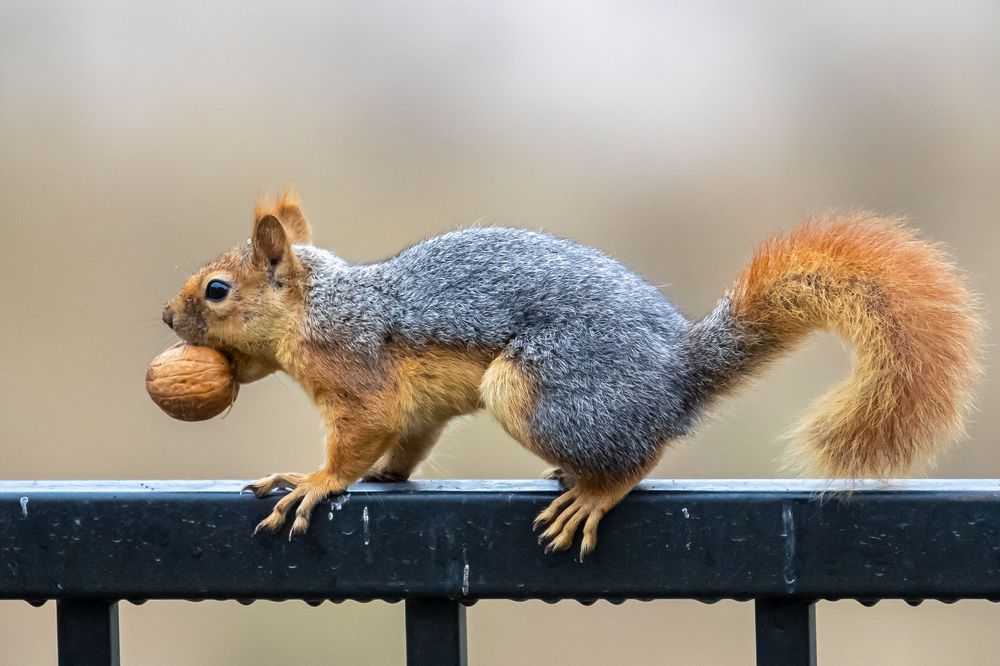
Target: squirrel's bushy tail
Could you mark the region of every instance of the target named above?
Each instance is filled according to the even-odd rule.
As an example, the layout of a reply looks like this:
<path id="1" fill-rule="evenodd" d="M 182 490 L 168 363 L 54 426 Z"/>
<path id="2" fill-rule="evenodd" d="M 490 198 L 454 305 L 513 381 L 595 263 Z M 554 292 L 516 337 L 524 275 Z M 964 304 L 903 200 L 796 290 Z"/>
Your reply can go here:
<path id="1" fill-rule="evenodd" d="M 853 353 L 851 376 L 817 402 L 794 432 L 789 465 L 801 473 L 831 477 L 887 477 L 904 475 L 932 462 L 938 448 L 960 436 L 969 406 L 971 386 L 978 374 L 978 343 L 981 327 L 976 302 L 944 251 L 919 239 L 899 220 L 861 213 L 813 220 L 763 242 L 714 312 L 692 329 L 692 352 L 703 395 L 707 398 L 735 384 L 737 379 L 815 329 L 832 329 L 851 345 Z"/>

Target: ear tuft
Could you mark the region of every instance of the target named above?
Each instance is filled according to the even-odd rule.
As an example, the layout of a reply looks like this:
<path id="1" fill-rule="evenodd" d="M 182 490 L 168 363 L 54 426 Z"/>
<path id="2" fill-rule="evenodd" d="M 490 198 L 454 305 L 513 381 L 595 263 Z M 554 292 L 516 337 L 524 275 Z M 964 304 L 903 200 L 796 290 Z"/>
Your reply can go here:
<path id="1" fill-rule="evenodd" d="M 311 228 L 301 210 L 301 200 L 294 188 L 287 186 L 275 204 L 267 194 L 257 199 L 254 210 L 254 221 L 258 222 L 268 215 L 276 217 L 284 228 L 290 244 L 311 244 Z"/>
<path id="2" fill-rule="evenodd" d="M 254 206 L 254 222 L 255 224 L 268 215 L 273 215 L 275 212 L 275 206 L 269 195 L 265 193 L 258 196 Z"/>
<path id="3" fill-rule="evenodd" d="M 311 242 L 311 231 L 310 226 L 301 210 L 301 200 L 297 192 L 291 187 L 287 187 L 279 198 L 275 208 L 277 216 L 285 228 L 291 243 L 296 244 L 307 244 Z"/>
<path id="4" fill-rule="evenodd" d="M 277 263 L 290 252 L 290 244 L 284 228 L 278 219 L 273 215 L 265 215 L 255 222 L 252 238 L 253 253 L 255 261 L 261 265 L 273 265 Z"/>

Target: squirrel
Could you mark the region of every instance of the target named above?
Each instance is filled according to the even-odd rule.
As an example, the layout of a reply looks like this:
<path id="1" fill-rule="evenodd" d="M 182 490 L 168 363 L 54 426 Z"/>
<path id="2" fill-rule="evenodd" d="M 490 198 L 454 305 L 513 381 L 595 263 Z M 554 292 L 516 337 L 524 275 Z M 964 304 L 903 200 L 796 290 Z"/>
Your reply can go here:
<path id="1" fill-rule="evenodd" d="M 794 471 L 827 478 L 888 478 L 929 466 L 941 447 L 961 435 L 978 369 L 981 324 L 976 301 L 944 250 L 921 240 L 900 220 L 863 212 L 815 217 L 762 243 L 711 312 L 697 322 L 687 319 L 647 282 L 600 251 L 544 233 L 500 226 L 472 226 L 422 241 L 383 261 L 355 265 L 311 244 L 311 230 L 295 192 L 287 190 L 275 201 L 257 201 L 251 238 L 199 269 L 164 308 L 163 320 L 186 342 L 217 348 L 232 360 L 237 381 L 250 382 L 280 369 L 299 383 L 320 409 L 329 430 L 324 464 L 314 473 L 274 473 L 244 487 L 262 498 L 276 489 L 290 489 L 256 529 L 276 532 L 295 508 L 289 539 L 306 531 L 315 505 L 359 480 L 406 481 L 453 417 L 486 408 L 512 438 L 555 467 L 548 476 L 561 482 L 564 492 L 536 517 L 546 551 L 567 549 L 581 530 L 580 558 L 595 548 L 598 523 L 657 463 L 667 444 L 688 434 L 712 404 L 815 329 L 831 329 L 851 344 L 853 360 L 849 378 L 817 403 L 796 431 L 787 456 Z"/>

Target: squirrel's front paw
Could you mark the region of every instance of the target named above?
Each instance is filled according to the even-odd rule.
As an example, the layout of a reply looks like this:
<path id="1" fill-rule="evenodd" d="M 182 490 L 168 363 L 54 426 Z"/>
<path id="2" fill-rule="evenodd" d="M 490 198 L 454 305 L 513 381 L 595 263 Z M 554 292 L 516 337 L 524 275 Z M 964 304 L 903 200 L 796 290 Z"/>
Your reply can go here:
<path id="1" fill-rule="evenodd" d="M 346 489 L 346 485 L 327 472 L 321 470 L 310 474 L 275 474 L 261 479 L 245 488 L 251 490 L 259 497 L 265 496 L 275 488 L 292 488 L 291 492 L 277 502 L 271 514 L 261 521 L 254 530 L 254 534 L 260 531 L 275 533 L 282 528 L 291 509 L 297 505 L 294 521 L 289 532 L 289 541 L 295 536 L 303 534 L 307 531 L 311 514 L 315 506 L 330 494 L 342 492 Z"/>
<path id="2" fill-rule="evenodd" d="M 250 491 L 258 498 L 266 497 L 271 492 L 276 489 L 286 489 L 291 490 L 295 488 L 309 476 L 307 474 L 295 473 L 276 473 L 262 478 L 243 487 L 241 492 Z"/>

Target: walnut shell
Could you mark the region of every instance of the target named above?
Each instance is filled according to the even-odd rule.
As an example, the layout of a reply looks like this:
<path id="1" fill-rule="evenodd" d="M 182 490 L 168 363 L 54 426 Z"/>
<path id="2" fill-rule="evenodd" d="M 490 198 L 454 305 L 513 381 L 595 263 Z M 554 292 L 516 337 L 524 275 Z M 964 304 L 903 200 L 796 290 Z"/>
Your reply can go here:
<path id="1" fill-rule="evenodd" d="M 187 344 L 181 342 L 173 345 L 152 360 L 146 374 L 146 389 L 153 401 L 167 414 L 182 421 L 200 421 L 209 419 L 221 413 L 235 401 L 239 388 L 228 360 L 220 352 L 208 347 Z"/>

